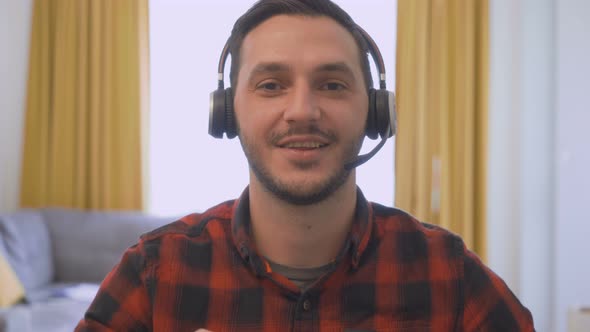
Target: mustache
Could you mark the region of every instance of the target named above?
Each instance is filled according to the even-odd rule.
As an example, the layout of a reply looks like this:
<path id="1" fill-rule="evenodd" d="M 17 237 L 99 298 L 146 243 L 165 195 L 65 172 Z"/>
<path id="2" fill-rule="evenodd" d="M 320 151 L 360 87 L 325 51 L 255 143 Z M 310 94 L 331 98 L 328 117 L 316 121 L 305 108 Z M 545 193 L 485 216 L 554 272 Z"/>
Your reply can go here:
<path id="1" fill-rule="evenodd" d="M 301 135 L 313 135 L 321 137 L 329 141 L 335 141 L 337 138 L 335 134 L 331 131 L 320 129 L 316 124 L 309 124 L 311 125 L 300 126 L 302 125 L 294 126 L 290 126 L 286 131 L 280 132 L 272 132 L 270 135 L 270 139 L 271 143 L 276 144 L 280 141 L 290 136 Z"/>

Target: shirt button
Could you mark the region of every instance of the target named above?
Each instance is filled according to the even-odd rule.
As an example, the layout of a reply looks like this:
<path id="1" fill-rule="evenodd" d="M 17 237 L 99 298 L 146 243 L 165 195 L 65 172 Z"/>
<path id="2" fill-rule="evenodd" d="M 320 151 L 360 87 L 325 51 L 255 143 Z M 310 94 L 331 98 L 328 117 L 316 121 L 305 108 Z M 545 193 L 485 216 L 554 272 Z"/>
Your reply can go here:
<path id="1" fill-rule="evenodd" d="M 303 303 L 303 310 L 305 311 L 309 311 L 311 307 L 311 305 L 310 300 L 306 299 Z"/>

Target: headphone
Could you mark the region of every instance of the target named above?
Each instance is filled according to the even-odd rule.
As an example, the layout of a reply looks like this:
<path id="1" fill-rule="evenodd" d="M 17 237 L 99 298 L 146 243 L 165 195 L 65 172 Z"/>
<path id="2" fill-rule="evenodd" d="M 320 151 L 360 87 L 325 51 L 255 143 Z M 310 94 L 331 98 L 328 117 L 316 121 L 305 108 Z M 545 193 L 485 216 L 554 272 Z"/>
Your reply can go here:
<path id="1" fill-rule="evenodd" d="M 381 54 L 376 44 L 367 32 L 357 25 L 356 28 L 367 43 L 369 52 L 379 72 L 379 89 L 370 88 L 368 92 L 369 102 L 368 113 L 365 131 L 366 136 L 372 139 L 376 139 L 379 135 L 383 140 L 373 152 L 372 150 L 367 160 L 382 147 L 386 139 L 396 134 L 396 123 L 395 100 L 394 93 L 386 89 L 386 76 L 384 62 Z M 210 94 L 209 134 L 216 138 L 222 138 L 224 133 L 230 139 L 237 136 L 237 128 L 234 111 L 233 96 L 232 87 L 224 88 L 224 69 L 229 53 L 229 38 L 221 54 L 218 66 L 218 88 Z"/>

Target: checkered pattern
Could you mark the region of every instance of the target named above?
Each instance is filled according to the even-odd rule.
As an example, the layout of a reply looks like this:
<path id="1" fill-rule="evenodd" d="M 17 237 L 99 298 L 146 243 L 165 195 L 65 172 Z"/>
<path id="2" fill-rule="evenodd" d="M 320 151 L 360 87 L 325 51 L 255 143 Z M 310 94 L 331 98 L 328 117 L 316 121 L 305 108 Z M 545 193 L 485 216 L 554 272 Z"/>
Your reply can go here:
<path id="1" fill-rule="evenodd" d="M 499 277 L 481 263 L 475 255 L 466 249 L 460 238 L 438 227 L 421 223 L 402 211 L 367 202 L 359 189 L 356 210 L 356 220 L 346 244 L 333 264 L 333 269 L 303 292 L 286 278 L 273 272 L 263 257 L 258 256 L 249 236 L 249 204 L 247 189 L 240 199 L 221 204 L 202 214 L 194 214 L 142 236 L 138 244 L 127 250 L 121 261 L 105 279 L 96 297 L 75 331 L 194 331 L 203 327 L 215 332 L 234 331 L 533 331 L 532 317 Z"/>

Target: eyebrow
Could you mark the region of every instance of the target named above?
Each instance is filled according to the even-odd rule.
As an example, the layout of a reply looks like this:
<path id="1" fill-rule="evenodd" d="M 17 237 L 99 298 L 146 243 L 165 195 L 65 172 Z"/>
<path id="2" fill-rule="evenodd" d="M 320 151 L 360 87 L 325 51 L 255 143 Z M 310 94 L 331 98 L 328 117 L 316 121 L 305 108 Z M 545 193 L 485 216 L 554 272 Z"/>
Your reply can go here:
<path id="1" fill-rule="evenodd" d="M 248 81 L 250 81 L 255 77 L 259 75 L 267 74 L 272 73 L 287 72 L 291 71 L 292 67 L 284 63 L 276 62 L 263 62 L 256 65 L 250 73 Z M 344 62 L 335 62 L 329 63 L 322 64 L 318 66 L 313 70 L 316 72 L 335 72 L 344 74 L 356 79 L 354 72 L 350 66 Z"/>
<path id="2" fill-rule="evenodd" d="M 291 67 L 285 64 L 277 62 L 264 62 L 256 65 L 250 73 L 249 77 L 253 77 L 260 74 L 270 73 L 283 72 L 290 71 Z"/>
<path id="3" fill-rule="evenodd" d="M 332 63 L 329 63 L 323 64 L 317 67 L 316 70 L 318 72 L 338 72 L 349 76 L 353 78 L 355 78 L 355 76 L 353 71 L 349 65 L 344 62 L 336 62 Z"/>

